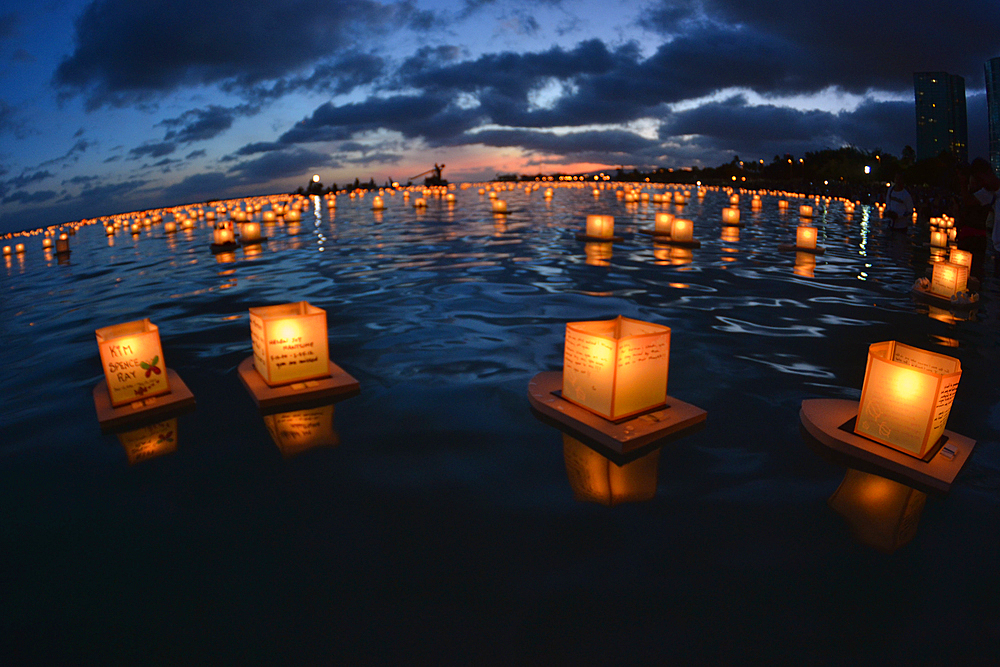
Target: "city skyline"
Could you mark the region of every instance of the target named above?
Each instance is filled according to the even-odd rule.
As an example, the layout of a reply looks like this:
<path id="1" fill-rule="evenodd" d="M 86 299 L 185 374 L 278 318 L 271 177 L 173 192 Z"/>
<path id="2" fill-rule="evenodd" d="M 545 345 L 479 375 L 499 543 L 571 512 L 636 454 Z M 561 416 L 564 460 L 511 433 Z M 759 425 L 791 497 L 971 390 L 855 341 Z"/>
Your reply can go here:
<path id="1" fill-rule="evenodd" d="M 988 154 L 983 62 L 994 56 L 990 28 L 1000 23 L 1000 7 L 986 2 L 959 3 L 945 19 L 928 2 L 908 8 L 895 38 L 864 17 L 831 5 L 806 7 L 784 1 L 752 8 L 727 0 L 607 5 L 547 0 L 531 8 L 502 0 L 301 3 L 290 0 L 220 3 L 71 0 L 0 11 L 0 232 L 106 214 L 239 195 L 293 190 L 314 172 L 325 182 L 404 180 L 441 162 L 450 180 L 477 180 L 508 172 L 575 171 L 618 167 L 714 166 L 737 156 L 753 160 L 849 145 L 896 154 L 915 142 L 912 77 L 916 71 L 947 71 L 966 77 L 970 158 Z M 866 5 L 866 16 L 890 14 L 891 4 Z"/>

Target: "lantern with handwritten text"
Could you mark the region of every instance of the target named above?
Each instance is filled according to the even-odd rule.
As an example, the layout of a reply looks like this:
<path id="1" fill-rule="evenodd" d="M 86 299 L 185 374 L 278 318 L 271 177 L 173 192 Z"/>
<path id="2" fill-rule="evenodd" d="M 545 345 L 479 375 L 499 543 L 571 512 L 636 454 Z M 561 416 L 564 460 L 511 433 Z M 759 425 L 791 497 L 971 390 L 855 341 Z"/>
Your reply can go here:
<path id="1" fill-rule="evenodd" d="M 948 298 L 959 292 L 966 291 L 969 268 L 964 265 L 942 262 L 934 262 L 930 290 L 934 294 Z"/>
<path id="2" fill-rule="evenodd" d="M 329 376 L 329 366 L 326 311 L 304 302 L 249 308 L 254 360 L 254 367 L 269 386 L 276 386 Z"/>
<path id="3" fill-rule="evenodd" d="M 972 253 L 968 251 L 960 249 L 955 246 L 950 249 L 948 261 L 953 264 L 965 266 L 971 271 L 972 257 Z"/>
<path id="4" fill-rule="evenodd" d="M 961 375 L 961 364 L 957 359 L 905 345 L 894 340 L 873 344 L 869 347 L 867 367 L 855 429 L 855 433 L 916 457 L 923 458 L 943 434 Z"/>
<path id="5" fill-rule="evenodd" d="M 105 327 L 95 330 L 102 365 L 107 384 L 112 406 L 117 407 L 142 399 L 169 393 L 170 389 L 158 328 L 147 319 L 139 320 Z"/>
<path id="6" fill-rule="evenodd" d="M 567 323 L 565 337 L 562 397 L 607 419 L 615 420 L 637 414 L 665 404 L 669 362 L 670 328 L 620 316 L 613 320 Z"/>

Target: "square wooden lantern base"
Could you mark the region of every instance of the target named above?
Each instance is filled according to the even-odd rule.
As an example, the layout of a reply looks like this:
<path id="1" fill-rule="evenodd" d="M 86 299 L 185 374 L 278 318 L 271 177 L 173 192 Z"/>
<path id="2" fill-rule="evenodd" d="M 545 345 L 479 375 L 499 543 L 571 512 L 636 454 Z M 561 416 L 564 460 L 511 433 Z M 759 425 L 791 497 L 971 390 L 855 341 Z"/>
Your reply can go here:
<path id="1" fill-rule="evenodd" d="M 840 399 L 810 399 L 802 402 L 800 417 L 803 428 L 837 459 L 849 466 L 886 477 L 920 490 L 947 494 L 959 472 L 971 456 L 976 441 L 948 430 L 944 431 L 945 442 L 925 461 L 863 437 L 844 427 L 858 415 L 859 402 Z"/>
<path id="2" fill-rule="evenodd" d="M 293 405 L 322 398 L 341 397 L 345 398 L 360 391 L 359 382 L 336 364 L 329 362 L 329 377 L 293 383 L 274 387 L 267 385 L 263 378 L 254 366 L 254 357 L 250 356 L 238 365 L 238 373 L 241 381 L 251 395 L 259 409 L 266 409 L 278 406 Z"/>
<path id="3" fill-rule="evenodd" d="M 111 403 L 106 379 L 102 379 L 93 391 L 94 401 L 99 423 L 102 431 L 116 430 L 134 423 L 146 422 L 164 414 L 172 414 L 195 405 L 195 399 L 192 393 L 176 372 L 167 367 L 168 382 L 171 390 L 169 393 L 133 402 L 116 408 Z"/>
<path id="4" fill-rule="evenodd" d="M 554 421 L 572 435 L 581 436 L 583 440 L 590 440 L 619 454 L 625 454 L 639 450 L 668 436 L 680 433 L 705 421 L 708 412 L 670 396 L 665 397 L 667 405 L 622 421 L 610 421 L 562 398 L 559 394 L 562 388 L 563 371 L 548 371 L 537 374 L 529 383 L 528 393 L 530 405 L 544 417 Z"/>

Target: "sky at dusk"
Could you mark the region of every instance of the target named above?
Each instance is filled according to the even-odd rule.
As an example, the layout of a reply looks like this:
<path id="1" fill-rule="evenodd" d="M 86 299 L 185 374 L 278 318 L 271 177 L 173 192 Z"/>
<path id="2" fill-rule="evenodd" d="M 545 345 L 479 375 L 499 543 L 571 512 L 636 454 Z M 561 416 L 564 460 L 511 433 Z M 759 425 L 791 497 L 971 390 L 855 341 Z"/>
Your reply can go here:
<path id="1" fill-rule="evenodd" d="M 324 184 L 407 179 L 439 162 L 447 165 L 444 176 L 452 181 L 489 179 L 500 173 L 579 172 L 602 168 L 716 166 L 737 156 L 754 160 L 848 145 L 900 154 L 904 145 L 916 145 L 912 72 L 945 71 L 966 77 L 970 157 L 987 155 L 983 62 L 1000 54 L 1000 4 L 995 0 L 838 3 L 777 0 L 580 1 L 545 0 L 532 4 L 502 0 L 435 1 L 317 0 L 0 0 L 0 232 L 122 212 L 235 196 L 292 191 L 316 172 Z"/>

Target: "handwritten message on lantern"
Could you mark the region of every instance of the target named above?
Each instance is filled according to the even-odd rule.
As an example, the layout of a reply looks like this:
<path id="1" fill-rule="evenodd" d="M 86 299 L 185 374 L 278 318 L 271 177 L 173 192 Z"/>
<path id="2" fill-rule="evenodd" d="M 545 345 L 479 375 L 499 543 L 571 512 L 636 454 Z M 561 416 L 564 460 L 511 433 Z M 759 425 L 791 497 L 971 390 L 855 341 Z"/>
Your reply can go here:
<path id="1" fill-rule="evenodd" d="M 329 369 L 326 312 L 305 302 L 250 308 L 250 323 L 255 367 L 267 384 L 272 386 L 286 384 L 329 376 Z"/>
<path id="2" fill-rule="evenodd" d="M 943 434 L 961 375 L 961 365 L 957 359 L 905 345 L 894 340 L 871 345 L 855 432 L 870 439 L 918 457 L 923 457 Z"/>
<path id="3" fill-rule="evenodd" d="M 620 317 L 606 321 L 568 323 L 565 336 L 563 382 L 563 397 L 568 400 L 609 419 L 619 419 L 664 404 L 666 397 L 669 357 L 670 331 L 668 327 Z"/>
<path id="4" fill-rule="evenodd" d="M 168 378 L 159 336 L 159 328 L 146 319 L 96 329 L 96 334 L 103 370 L 107 383 L 112 406 L 117 407 L 139 400 L 169 393 Z"/>

